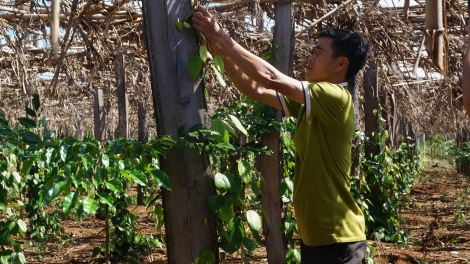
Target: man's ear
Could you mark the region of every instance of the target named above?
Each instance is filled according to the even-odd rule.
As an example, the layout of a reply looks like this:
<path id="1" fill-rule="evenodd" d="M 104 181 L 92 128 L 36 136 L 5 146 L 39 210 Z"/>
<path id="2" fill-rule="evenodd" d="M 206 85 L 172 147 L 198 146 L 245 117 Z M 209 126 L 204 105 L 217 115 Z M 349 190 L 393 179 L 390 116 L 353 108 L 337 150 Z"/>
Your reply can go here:
<path id="1" fill-rule="evenodd" d="M 347 57 L 342 57 L 338 59 L 340 60 L 339 61 L 337 65 L 336 71 L 339 72 L 345 70 L 349 69 L 348 68 L 349 61 Z"/>

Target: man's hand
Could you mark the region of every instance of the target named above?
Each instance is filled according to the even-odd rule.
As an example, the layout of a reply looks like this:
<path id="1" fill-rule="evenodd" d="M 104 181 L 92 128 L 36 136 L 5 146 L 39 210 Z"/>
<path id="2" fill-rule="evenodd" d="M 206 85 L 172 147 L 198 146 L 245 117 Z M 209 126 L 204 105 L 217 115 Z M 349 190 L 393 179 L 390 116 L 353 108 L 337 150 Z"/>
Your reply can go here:
<path id="1" fill-rule="evenodd" d="M 196 9 L 192 17 L 193 26 L 197 30 L 208 40 L 216 42 L 217 37 L 224 34 L 222 30 L 218 24 L 216 19 L 205 9 L 199 6 Z"/>

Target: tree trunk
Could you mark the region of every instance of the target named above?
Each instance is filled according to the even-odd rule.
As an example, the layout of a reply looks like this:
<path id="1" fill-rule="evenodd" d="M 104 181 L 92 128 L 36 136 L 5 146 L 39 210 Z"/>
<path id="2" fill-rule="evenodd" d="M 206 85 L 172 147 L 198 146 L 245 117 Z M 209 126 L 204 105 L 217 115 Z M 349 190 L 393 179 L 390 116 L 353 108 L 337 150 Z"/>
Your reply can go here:
<path id="1" fill-rule="evenodd" d="M 270 132 L 263 135 L 261 142 L 274 152 L 273 155 L 269 156 L 262 154 L 260 158 L 261 172 L 265 181 L 261 187 L 262 205 L 269 219 L 264 219 L 263 229 L 266 239 L 266 246 L 268 263 L 283 263 L 285 258 L 286 248 L 286 240 L 284 235 L 281 231 L 281 226 L 283 221 L 282 204 L 278 191 L 278 187 L 283 177 L 282 160 L 282 153 L 280 147 L 280 132 L 273 128 Z M 276 55 L 272 57 L 272 62 L 273 66 L 283 73 L 292 76 L 293 58 L 293 53 L 295 41 L 294 36 L 293 3 L 275 3 L 275 27 L 272 51 L 278 54 L 281 60 L 278 60 Z M 268 107 L 266 115 L 281 121 L 283 116 L 280 111 L 272 107 Z M 281 44 L 277 49 L 278 44 Z"/>
<path id="2" fill-rule="evenodd" d="M 203 123 L 205 112 L 205 98 L 202 84 L 191 80 L 186 66 L 191 55 L 197 55 L 199 45 L 194 31 L 185 28 L 181 33 L 174 24 L 178 18 L 183 18 L 191 7 L 191 2 L 187 0 L 144 0 L 142 4 L 144 23 L 144 32 L 150 67 L 153 102 L 156 115 L 157 131 L 159 135 L 169 135 L 176 140 L 178 136 L 178 128 L 185 124 L 187 130 L 196 124 Z M 163 190 L 163 203 L 165 215 L 165 225 L 168 259 L 168 263 L 190 263 L 206 249 L 215 251 L 217 238 L 215 234 L 215 225 L 217 217 L 210 209 L 208 203 L 208 197 L 215 192 L 213 175 L 210 169 L 208 156 L 193 149 L 181 149 L 174 147 L 162 161 L 162 168 L 170 177 L 172 191 Z"/>

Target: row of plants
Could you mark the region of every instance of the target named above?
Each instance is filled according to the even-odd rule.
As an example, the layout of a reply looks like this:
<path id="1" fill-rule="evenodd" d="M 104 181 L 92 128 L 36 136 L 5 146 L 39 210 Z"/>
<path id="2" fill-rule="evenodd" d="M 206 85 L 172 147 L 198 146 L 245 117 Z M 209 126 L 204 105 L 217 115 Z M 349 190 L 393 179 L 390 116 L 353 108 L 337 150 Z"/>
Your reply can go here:
<path id="1" fill-rule="evenodd" d="M 400 217 L 401 210 L 409 208 L 411 201 L 410 193 L 415 184 L 417 177 L 421 175 L 424 170 L 424 160 L 414 139 L 408 138 L 404 138 L 401 144 L 393 149 L 389 148 L 387 144 L 388 138 L 388 131 L 384 129 L 385 123 L 384 119 L 378 118 L 379 131 L 373 133 L 373 138 L 367 138 L 361 133 L 358 134 L 363 137 L 364 147 L 361 165 L 364 180 L 361 185 L 361 196 L 364 198 L 359 202 L 366 217 L 366 227 L 369 238 L 383 241 L 392 242 L 408 245 L 408 241 L 409 235 L 408 231 L 403 229 L 403 221 Z M 376 152 L 370 150 L 370 148 L 376 149 Z"/>
<path id="2" fill-rule="evenodd" d="M 108 259 L 119 259 L 145 254 L 154 248 L 163 246 L 164 242 L 155 237 L 139 235 L 137 231 L 137 216 L 127 209 L 137 201 L 127 193 L 135 184 L 146 187 L 145 202 L 154 217 L 156 229 L 160 231 L 164 222 L 160 196 L 161 188 L 171 189 L 169 178 L 159 167 L 159 162 L 173 146 L 197 148 L 210 154 L 217 192 L 208 198 L 209 207 L 218 214 L 217 232 L 219 239 L 220 260 L 224 260 L 227 254 L 237 253 L 242 257 L 251 255 L 261 242 L 262 215 L 264 211 L 260 203 L 260 190 L 263 179 L 256 167 L 256 160 L 260 153 L 271 154 L 270 150 L 259 143 L 262 135 L 274 127 L 281 132 L 284 173 L 284 178 L 279 187 L 286 215 L 282 229 L 288 241 L 286 263 L 300 263 L 300 250 L 296 247 L 294 238 L 297 232 L 295 216 L 292 212 L 293 174 L 295 151 L 292 139 L 295 123 L 291 118 L 283 122 L 264 117 L 263 105 L 248 100 L 240 101 L 219 110 L 211 117 L 212 123 L 210 130 L 199 125 L 185 132 L 183 127 L 177 141 L 163 135 L 146 143 L 119 139 L 101 143 L 91 139 L 77 141 L 70 137 L 60 137 L 45 129 L 46 119 L 38 114 L 40 107 L 39 98 L 35 95 L 32 109 L 26 108 L 29 117 L 18 119 L 23 128 L 12 128 L 6 117 L 0 114 L 0 141 L 3 147 L 0 156 L 0 214 L 7 216 L 0 221 L 0 231 L 1 263 L 25 263 L 25 258 L 19 238 L 26 236 L 32 239 L 45 240 L 47 235 L 60 235 L 60 218 L 67 217 L 79 220 L 83 217 L 96 214 L 106 221 L 106 241 L 93 251 L 95 255 L 102 254 Z M 375 138 L 370 141 L 358 132 L 368 144 L 375 144 L 381 147 L 380 154 L 373 157 L 364 155 L 362 163 L 363 171 L 360 205 L 366 214 L 368 234 L 378 239 L 406 243 L 406 235 L 401 229 L 398 211 L 409 203 L 405 198 L 414 182 L 414 177 L 420 173 L 420 162 L 415 146 L 402 145 L 393 152 L 383 144 L 386 134 L 386 130 L 375 134 Z M 50 204 L 58 200 L 62 207 L 59 218 L 52 214 Z M 215 252 L 208 251 L 202 255 L 198 262 L 214 258 Z M 249 227 L 250 232 L 246 232 L 245 225 Z M 370 188 L 375 185 L 379 188 Z"/>
<path id="3" fill-rule="evenodd" d="M 170 189 L 169 177 L 159 168 L 159 160 L 176 142 L 168 137 L 161 137 L 145 144 L 131 140 L 111 140 L 103 144 L 93 139 L 87 139 L 80 141 L 70 137 L 59 137 L 52 131 L 46 129 L 47 119 L 39 114 L 41 107 L 39 97 L 35 95 L 33 101 L 33 108 L 26 108 L 29 117 L 18 118 L 21 128 L 13 128 L 5 116 L 0 113 L 0 141 L 2 145 L 0 156 L 0 231 L 0 263 L 25 263 L 26 259 L 21 245 L 26 244 L 22 239 L 27 237 L 35 243 L 43 243 L 52 236 L 58 236 L 62 234 L 60 226 L 61 219 L 68 218 L 79 220 L 94 214 L 106 221 L 106 241 L 92 252 L 96 255 L 101 254 L 105 255 L 107 260 L 111 258 L 122 258 L 143 254 L 155 247 L 163 247 L 162 242 L 156 237 L 140 235 L 136 230 L 137 222 L 136 215 L 129 210 L 130 205 L 135 204 L 135 197 L 128 194 L 134 183 L 148 188 L 147 205 L 153 212 L 155 219 L 162 219 L 163 215 L 158 201 L 160 188 Z M 156 220 L 158 230 L 163 223 Z M 62 206 L 58 214 L 57 205 Z"/>

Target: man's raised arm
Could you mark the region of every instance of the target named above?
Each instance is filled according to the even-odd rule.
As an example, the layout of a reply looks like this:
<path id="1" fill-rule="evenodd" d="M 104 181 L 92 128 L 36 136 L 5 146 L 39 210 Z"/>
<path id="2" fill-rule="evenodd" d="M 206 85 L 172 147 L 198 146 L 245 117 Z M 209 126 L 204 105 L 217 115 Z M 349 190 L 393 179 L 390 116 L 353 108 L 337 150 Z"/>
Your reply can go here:
<path id="1" fill-rule="evenodd" d="M 193 26 L 207 39 L 220 47 L 225 57 L 235 64 L 240 71 L 260 86 L 265 88 L 274 90 L 300 103 L 304 103 L 304 94 L 300 82 L 288 76 L 283 74 L 270 64 L 245 49 L 223 32 L 216 20 L 207 10 L 201 7 L 197 7 L 192 17 Z"/>

